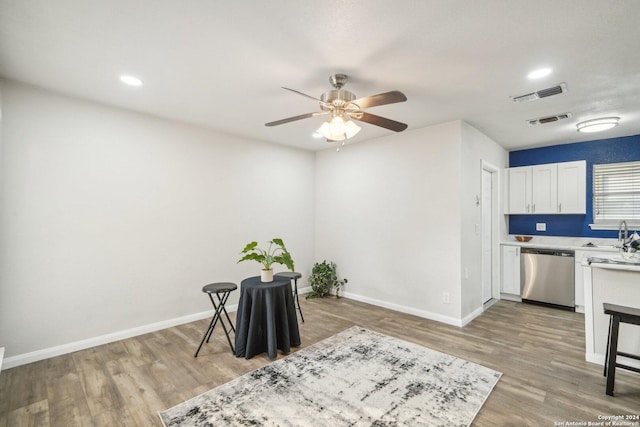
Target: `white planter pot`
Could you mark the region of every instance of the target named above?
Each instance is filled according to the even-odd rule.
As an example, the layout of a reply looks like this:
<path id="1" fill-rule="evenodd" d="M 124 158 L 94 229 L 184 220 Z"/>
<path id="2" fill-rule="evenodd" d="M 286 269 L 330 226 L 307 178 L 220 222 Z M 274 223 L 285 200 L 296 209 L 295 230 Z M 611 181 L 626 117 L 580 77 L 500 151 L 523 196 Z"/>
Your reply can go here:
<path id="1" fill-rule="evenodd" d="M 267 269 L 269 270 L 262 269 L 261 272 L 261 282 L 272 282 L 273 280 L 273 269 Z"/>

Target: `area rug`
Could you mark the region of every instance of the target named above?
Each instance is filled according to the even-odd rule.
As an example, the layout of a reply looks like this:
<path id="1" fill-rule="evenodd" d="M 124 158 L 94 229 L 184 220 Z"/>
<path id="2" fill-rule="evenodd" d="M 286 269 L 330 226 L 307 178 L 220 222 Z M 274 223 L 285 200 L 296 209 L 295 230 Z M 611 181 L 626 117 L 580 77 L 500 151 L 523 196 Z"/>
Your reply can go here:
<path id="1" fill-rule="evenodd" d="M 436 351 L 359 327 L 353 327 L 256 370 L 160 413 L 160 418 L 166 427 L 181 426 L 459 426 L 469 426 L 502 374 L 491 369 Z"/>

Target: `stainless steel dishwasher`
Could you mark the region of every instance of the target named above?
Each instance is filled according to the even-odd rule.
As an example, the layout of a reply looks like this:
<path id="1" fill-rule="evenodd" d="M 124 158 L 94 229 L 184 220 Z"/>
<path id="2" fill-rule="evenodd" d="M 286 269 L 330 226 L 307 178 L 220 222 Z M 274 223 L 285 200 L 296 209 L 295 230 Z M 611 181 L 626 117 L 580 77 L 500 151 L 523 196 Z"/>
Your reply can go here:
<path id="1" fill-rule="evenodd" d="M 521 253 L 521 297 L 523 302 L 536 303 L 555 307 L 575 311 L 575 268 L 574 261 L 575 255 L 574 251 L 544 249 L 522 248 Z"/>

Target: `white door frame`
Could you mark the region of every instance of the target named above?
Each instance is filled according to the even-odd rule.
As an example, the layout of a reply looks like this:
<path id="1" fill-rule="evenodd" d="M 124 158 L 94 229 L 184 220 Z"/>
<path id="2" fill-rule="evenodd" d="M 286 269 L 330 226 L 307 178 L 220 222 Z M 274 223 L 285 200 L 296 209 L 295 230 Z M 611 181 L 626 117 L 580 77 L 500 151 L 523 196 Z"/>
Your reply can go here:
<path id="1" fill-rule="evenodd" d="M 491 277 L 492 283 L 492 298 L 496 300 L 500 298 L 500 220 L 500 211 L 501 179 L 500 168 L 484 160 L 481 160 L 481 174 L 480 178 L 482 181 L 482 172 L 485 171 L 491 173 L 492 187 L 491 202 L 492 200 L 491 219 L 492 230 L 491 241 L 491 259 L 492 273 Z M 480 264 L 484 265 L 484 261 Z"/>

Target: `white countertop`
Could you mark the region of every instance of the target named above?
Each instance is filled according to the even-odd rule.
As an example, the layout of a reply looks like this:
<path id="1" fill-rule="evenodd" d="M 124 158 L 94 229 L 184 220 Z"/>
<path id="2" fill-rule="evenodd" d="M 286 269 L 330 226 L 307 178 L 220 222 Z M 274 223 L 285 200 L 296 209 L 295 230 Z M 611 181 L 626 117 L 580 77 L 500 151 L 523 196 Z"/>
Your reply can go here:
<path id="1" fill-rule="evenodd" d="M 615 270 L 631 271 L 640 272 L 640 265 L 622 264 L 598 263 L 593 262 L 587 265 L 593 268 L 597 268 Z"/>
<path id="2" fill-rule="evenodd" d="M 502 245 L 507 245 L 534 248 L 553 249 L 576 250 L 594 251 L 603 252 L 616 252 L 619 250 L 615 247 L 618 243 L 617 239 L 590 238 L 586 237 L 570 237 L 548 236 L 535 236 L 528 242 L 520 242 L 515 239 L 514 235 L 509 235 L 507 239 L 501 242 Z M 597 246 L 589 247 L 584 247 L 588 243 L 592 243 Z"/>
<path id="3" fill-rule="evenodd" d="M 635 271 L 640 272 L 640 263 L 637 262 L 638 258 L 637 255 L 634 259 L 634 262 L 625 263 L 620 261 L 617 255 L 613 255 L 605 258 L 599 257 L 594 258 L 590 258 L 582 262 L 582 266 L 594 268 L 608 269 L 612 270 Z M 611 258 L 615 256 L 616 260 L 612 262 Z"/>

